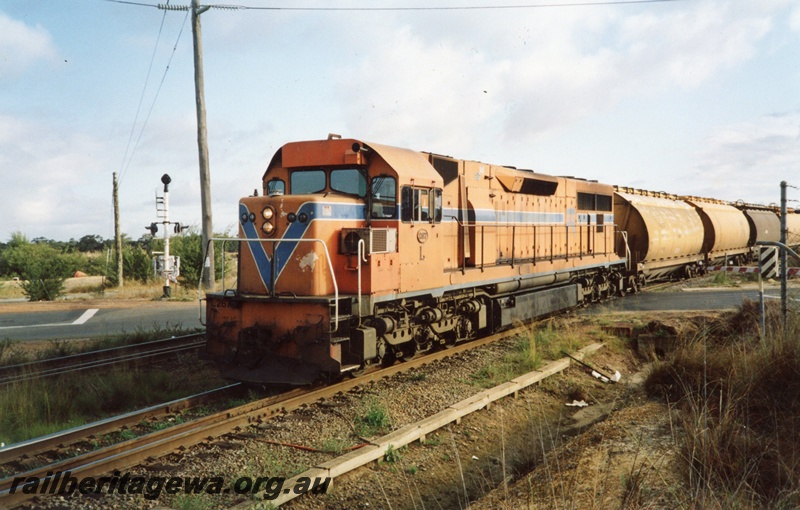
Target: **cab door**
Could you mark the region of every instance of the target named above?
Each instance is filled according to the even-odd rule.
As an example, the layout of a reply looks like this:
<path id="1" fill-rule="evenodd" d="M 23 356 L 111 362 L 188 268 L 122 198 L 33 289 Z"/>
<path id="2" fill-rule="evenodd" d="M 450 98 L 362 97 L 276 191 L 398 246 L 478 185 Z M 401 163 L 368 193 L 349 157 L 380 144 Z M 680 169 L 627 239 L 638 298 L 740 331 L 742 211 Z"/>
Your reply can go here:
<path id="1" fill-rule="evenodd" d="M 399 230 L 401 258 L 401 292 L 409 292 L 440 287 L 443 279 L 444 233 L 441 223 L 442 219 L 442 192 L 441 188 L 408 185 L 401 188 L 401 221 Z"/>

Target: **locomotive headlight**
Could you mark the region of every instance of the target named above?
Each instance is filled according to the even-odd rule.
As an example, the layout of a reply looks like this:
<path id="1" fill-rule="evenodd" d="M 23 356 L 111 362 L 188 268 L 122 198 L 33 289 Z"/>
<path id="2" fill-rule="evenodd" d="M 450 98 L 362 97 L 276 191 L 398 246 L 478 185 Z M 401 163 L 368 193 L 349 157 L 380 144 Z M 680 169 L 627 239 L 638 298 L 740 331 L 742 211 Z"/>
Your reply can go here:
<path id="1" fill-rule="evenodd" d="M 270 206 L 266 206 L 262 211 L 262 215 L 265 220 L 270 220 L 274 217 L 275 213 L 273 208 Z"/>
<path id="2" fill-rule="evenodd" d="M 262 231 L 269 236 L 271 236 L 274 232 L 275 228 L 273 224 L 271 222 L 267 221 L 262 226 Z"/>

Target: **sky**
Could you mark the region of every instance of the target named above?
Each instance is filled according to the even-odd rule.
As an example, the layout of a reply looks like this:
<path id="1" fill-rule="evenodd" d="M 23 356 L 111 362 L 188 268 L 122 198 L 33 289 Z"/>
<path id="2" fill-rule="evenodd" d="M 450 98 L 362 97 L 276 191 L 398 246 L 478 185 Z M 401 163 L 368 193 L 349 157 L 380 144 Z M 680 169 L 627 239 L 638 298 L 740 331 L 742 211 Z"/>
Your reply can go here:
<path id="1" fill-rule="evenodd" d="M 236 9 L 212 8 L 201 15 L 214 231 L 236 233 L 238 199 L 260 189 L 263 172 L 275 151 L 286 142 L 325 138 L 330 133 L 377 143 L 656 191 L 766 204 L 780 202 L 780 181 L 789 182 L 789 207 L 800 203 L 800 116 L 800 4 L 794 0 L 690 0 L 641 3 L 549 0 L 303 0 L 218 0 L 213 4 L 200 0 L 201 5 L 249 7 Z M 0 243 L 15 233 L 64 241 L 90 235 L 113 238 L 112 173 L 119 174 L 122 231 L 138 240 L 156 217 L 155 195 L 162 194 L 161 175 L 170 174 L 170 219 L 198 227 L 201 215 L 191 25 L 186 11 L 159 9 L 155 0 L 1 0 L 0 17 Z M 180 8 L 191 0 L 160 1 Z"/>

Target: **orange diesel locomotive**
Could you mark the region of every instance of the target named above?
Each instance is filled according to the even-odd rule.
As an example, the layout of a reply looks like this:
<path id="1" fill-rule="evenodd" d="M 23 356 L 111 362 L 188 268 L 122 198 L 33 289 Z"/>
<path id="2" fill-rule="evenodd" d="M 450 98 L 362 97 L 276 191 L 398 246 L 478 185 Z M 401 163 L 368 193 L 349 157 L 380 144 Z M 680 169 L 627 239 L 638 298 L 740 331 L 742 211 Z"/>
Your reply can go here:
<path id="1" fill-rule="evenodd" d="M 636 283 L 626 270 L 626 257 L 616 254 L 612 186 L 579 179 L 559 177 L 331 136 L 326 140 L 289 143 L 278 149 L 263 177 L 263 193 L 239 201 L 239 252 L 237 289 L 207 296 L 207 357 L 218 361 L 225 377 L 255 383 L 306 384 L 381 362 L 388 363 L 509 326 L 515 321 L 542 316 L 624 290 Z"/>

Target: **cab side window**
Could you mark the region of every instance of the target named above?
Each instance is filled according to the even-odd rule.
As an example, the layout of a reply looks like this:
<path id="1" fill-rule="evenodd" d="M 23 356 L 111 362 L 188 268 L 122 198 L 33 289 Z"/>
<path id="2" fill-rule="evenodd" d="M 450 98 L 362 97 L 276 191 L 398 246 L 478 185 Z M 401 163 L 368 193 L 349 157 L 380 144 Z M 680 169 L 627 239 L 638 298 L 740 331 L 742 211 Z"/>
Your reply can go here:
<path id="1" fill-rule="evenodd" d="M 441 189 L 418 188 L 407 186 L 402 188 L 401 197 L 401 219 L 405 222 L 440 222 L 442 218 L 442 198 Z"/>
<path id="2" fill-rule="evenodd" d="M 396 219 L 396 181 L 393 177 L 387 176 L 379 176 L 372 179 L 371 191 L 372 193 L 372 203 L 371 218 L 376 219 Z"/>
<path id="3" fill-rule="evenodd" d="M 283 180 L 276 178 L 274 178 L 267 182 L 265 193 L 267 196 L 281 195 L 285 194 L 285 184 Z"/>

